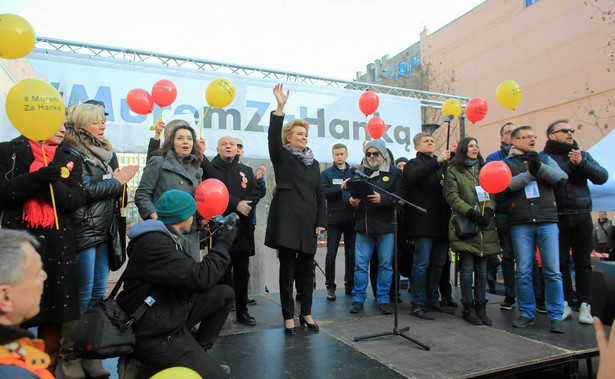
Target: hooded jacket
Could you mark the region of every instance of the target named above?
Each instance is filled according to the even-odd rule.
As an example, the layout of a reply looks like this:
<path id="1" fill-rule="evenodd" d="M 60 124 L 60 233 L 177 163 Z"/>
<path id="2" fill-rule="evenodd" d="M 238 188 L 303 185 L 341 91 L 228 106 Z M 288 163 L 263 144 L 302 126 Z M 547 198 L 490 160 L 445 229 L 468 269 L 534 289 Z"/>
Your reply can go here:
<path id="1" fill-rule="evenodd" d="M 539 158 L 542 163 L 535 177 L 530 174 L 528 170 L 528 165 L 525 153 L 513 148 L 505 162 L 510 168 L 512 173 L 512 178 L 510 183 L 506 192 L 509 215 L 509 221 L 511 225 L 528 223 L 532 224 L 545 223 L 558 223 L 556 203 L 553 191 L 553 186 L 557 183 L 568 178 L 567 174 L 559 168 L 556 162 L 545 153 L 539 153 Z M 539 193 L 539 197 L 527 199 L 525 188 L 535 182 Z"/>
<path id="2" fill-rule="evenodd" d="M 144 336 L 167 335 L 180 328 L 187 321 L 193 296 L 215 285 L 225 272 L 230 261 L 230 257 L 226 249 L 214 246 L 201 262 L 195 262 L 183 249 L 179 239 L 174 236 L 160 220 L 147 220 L 136 224 L 126 233 L 131 240 L 128 246 L 129 260 L 124 275 L 124 289 L 118 296 L 117 300 L 121 307 L 130 314 L 134 313 L 148 296 L 152 296 L 156 302 L 144 314 L 136 324 L 135 331 L 137 337 Z"/>

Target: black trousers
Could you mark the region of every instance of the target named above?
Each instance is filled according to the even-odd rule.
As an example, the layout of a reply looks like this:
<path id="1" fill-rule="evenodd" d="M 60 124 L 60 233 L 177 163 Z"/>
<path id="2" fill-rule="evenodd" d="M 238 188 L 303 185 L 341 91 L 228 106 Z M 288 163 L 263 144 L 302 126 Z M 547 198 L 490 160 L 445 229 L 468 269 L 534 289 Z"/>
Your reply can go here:
<path id="1" fill-rule="evenodd" d="M 340 241 L 342 234 L 344 237 L 345 269 L 344 281 L 346 290 L 352 290 L 354 286 L 355 243 L 356 235 L 353 224 L 343 226 L 339 225 L 329 225 L 327 231 L 327 250 L 325 264 L 326 288 L 336 290 L 335 275 L 335 262 Z"/>
<path id="2" fill-rule="evenodd" d="M 569 304 L 574 297 L 570 267 L 570 251 L 572 248 L 572 259 L 574 263 L 576 287 L 577 298 L 580 302 L 591 303 L 591 275 L 592 271 L 591 260 L 593 225 L 589 212 L 584 214 L 566 215 L 558 215 L 560 268 L 564 292 L 564 298 Z"/>
<path id="3" fill-rule="evenodd" d="M 447 297 L 452 297 L 452 287 L 450 281 L 450 276 L 451 262 L 449 254 L 447 254 L 446 260 L 442 270 L 442 274 L 440 279 L 439 286 L 440 293 L 442 298 Z"/>
<path id="4" fill-rule="evenodd" d="M 138 359 L 143 362 L 143 369 L 139 372 L 139 377 L 148 378 L 157 372 L 172 367 L 186 367 L 195 371 L 205 378 L 224 378 L 228 377 L 218 364 L 205 352 L 213 346 L 227 319 L 231 305 L 234 300 L 234 293 L 232 287 L 225 285 L 216 285 L 206 291 L 195 295 L 192 300 L 192 307 L 185 324 L 170 334 L 144 337 L 137 336 L 135 354 Z M 190 329 L 200 322 L 200 326 L 195 336 L 191 334 Z"/>
<path id="5" fill-rule="evenodd" d="M 279 249 L 278 254 L 280 263 L 279 274 L 280 301 L 284 320 L 294 319 L 293 282 L 296 282 L 296 287 L 298 292 L 300 303 L 300 310 L 302 315 L 311 315 L 312 298 L 313 290 L 313 275 L 314 255 L 288 249 Z"/>
<path id="6" fill-rule="evenodd" d="M 249 270 L 249 260 L 250 254 L 246 252 L 230 252 L 231 262 L 222 278 L 220 279 L 219 284 L 226 284 L 232 286 L 235 292 L 236 312 L 240 313 L 247 310 L 248 287 L 250 275 Z"/>

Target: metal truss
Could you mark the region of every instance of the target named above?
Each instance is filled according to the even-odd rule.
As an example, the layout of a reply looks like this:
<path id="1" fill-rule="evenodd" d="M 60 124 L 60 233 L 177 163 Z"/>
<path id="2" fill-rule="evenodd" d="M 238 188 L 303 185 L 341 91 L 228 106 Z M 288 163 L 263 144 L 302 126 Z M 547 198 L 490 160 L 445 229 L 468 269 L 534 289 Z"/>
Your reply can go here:
<path id="1" fill-rule="evenodd" d="M 470 98 L 403 88 L 329 78 L 303 74 L 227 63 L 159 53 L 133 49 L 116 47 L 56 39 L 44 37 L 37 37 L 37 42 L 34 50 L 40 53 L 59 52 L 91 57 L 96 57 L 108 59 L 114 59 L 126 62 L 135 62 L 153 64 L 168 67 L 182 68 L 212 72 L 218 72 L 241 76 L 250 76 L 259 78 L 315 85 L 325 87 L 342 88 L 360 91 L 370 90 L 379 93 L 420 99 L 422 107 L 440 109 L 444 101 L 450 98 L 457 98 L 464 106 Z"/>

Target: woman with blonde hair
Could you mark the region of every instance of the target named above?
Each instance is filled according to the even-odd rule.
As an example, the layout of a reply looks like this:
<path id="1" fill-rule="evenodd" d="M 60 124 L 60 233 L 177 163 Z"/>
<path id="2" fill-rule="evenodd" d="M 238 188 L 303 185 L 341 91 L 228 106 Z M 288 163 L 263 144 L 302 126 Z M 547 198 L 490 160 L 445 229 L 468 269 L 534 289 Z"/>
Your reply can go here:
<path id="1" fill-rule="evenodd" d="M 108 236 L 112 221 L 119 209 L 124 185 L 135 176 L 139 168 L 135 165 L 126 166 L 120 170 L 117 158 L 109 141 L 104 138 L 106 127 L 106 119 L 103 108 L 90 104 L 78 104 L 70 107 L 67 111 L 67 131 L 64 140 L 76 157 L 76 163 L 82 166 L 82 185 L 86 195 L 86 204 L 72 214 L 72 219 L 77 247 L 77 279 L 79 290 L 79 307 L 81 312 L 85 311 L 90 304 L 105 297 L 109 273 L 108 252 Z M 74 330 L 76 321 L 62 328 L 62 346 L 61 351 L 65 378 L 83 377 L 83 369 L 92 377 L 104 377 L 109 375 L 99 360 L 88 359 L 78 360 L 72 351 Z"/>
<path id="2" fill-rule="evenodd" d="M 175 189 L 183 191 L 194 196 L 197 188 L 202 181 L 203 170 L 200 166 L 203 159 L 203 152 L 205 141 L 197 138 L 194 130 L 185 120 L 173 120 L 165 127 L 170 128 L 171 132 L 159 151 L 159 155 L 151 157 L 144 169 L 139 186 L 135 194 L 135 201 L 142 219 L 158 219 L 155 211 L 159 198 L 168 190 Z M 188 234 L 181 241 L 187 253 L 197 262 L 201 261 L 197 216 L 195 214 L 195 219 Z"/>
<path id="3" fill-rule="evenodd" d="M 314 158 L 312 151 L 307 146 L 309 124 L 302 120 L 293 120 L 282 127 L 284 120 L 283 110 L 290 92 L 284 94 L 282 85 L 278 84 L 274 89 L 277 105 L 276 111 L 272 112 L 268 134 L 270 158 L 274 167 L 276 186 L 270 208 L 265 241 L 266 245 L 277 250 L 280 262 L 279 278 L 280 298 L 284 320 L 284 330 L 287 335 L 296 335 L 294 320 L 293 281 L 296 282 L 301 309 L 299 320 L 302 326 L 307 324 L 308 330 L 318 331 L 319 327 L 314 321 L 311 315 L 313 284 L 313 265 L 317 244 L 317 236 L 325 230 L 327 219 L 325 208 L 325 199 L 318 162 Z"/>

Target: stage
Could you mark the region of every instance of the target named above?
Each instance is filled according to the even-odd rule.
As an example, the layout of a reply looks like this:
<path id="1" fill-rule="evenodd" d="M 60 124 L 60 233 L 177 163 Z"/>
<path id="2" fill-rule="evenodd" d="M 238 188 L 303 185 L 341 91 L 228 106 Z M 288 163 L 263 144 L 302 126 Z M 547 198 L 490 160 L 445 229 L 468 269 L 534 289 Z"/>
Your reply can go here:
<path id="1" fill-rule="evenodd" d="M 314 292 L 313 316 L 320 326 L 320 333 L 314 333 L 300 327 L 296 318 L 297 335 L 293 337 L 284 336 L 278 294 L 256 296 L 258 304 L 249 306 L 249 313 L 257 319 L 256 327 L 243 326 L 230 317 L 217 344 L 210 352 L 220 363 L 230 365 L 232 378 L 336 378 L 381 377 L 393 378 L 414 377 L 446 378 L 483 377 L 513 377 L 517 374 L 560 377 L 592 377 L 592 368 L 587 366 L 587 359 L 598 356 L 593 327 L 579 324 L 577 320 L 578 313 L 573 312 L 573 319 L 564 322 L 566 332 L 562 334 L 550 334 L 548 317 L 543 314 L 536 314 L 535 324 L 525 329 L 512 328 L 511 323 L 519 315 L 517 310 L 505 311 L 498 309 L 502 296 L 488 295 L 487 313 L 494 323 L 492 327 L 470 325 L 461 318 L 461 309 L 457 308 L 456 315 L 437 314 L 437 321 L 423 320 L 409 315 L 409 294 L 402 289 L 403 303 L 399 304 L 399 327 L 410 327 L 407 335 L 431 347 L 430 352 L 399 336 L 388 336 L 355 342 L 354 337 L 363 335 L 393 331 L 394 315 L 381 315 L 372 296 L 368 295 L 364 313 L 352 314 L 348 312 L 352 299 L 340 290 L 336 301 L 327 301 L 325 290 Z M 598 359 L 594 358 L 593 371 L 597 370 Z"/>

